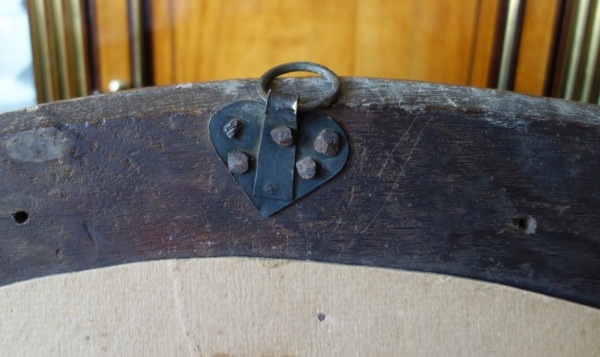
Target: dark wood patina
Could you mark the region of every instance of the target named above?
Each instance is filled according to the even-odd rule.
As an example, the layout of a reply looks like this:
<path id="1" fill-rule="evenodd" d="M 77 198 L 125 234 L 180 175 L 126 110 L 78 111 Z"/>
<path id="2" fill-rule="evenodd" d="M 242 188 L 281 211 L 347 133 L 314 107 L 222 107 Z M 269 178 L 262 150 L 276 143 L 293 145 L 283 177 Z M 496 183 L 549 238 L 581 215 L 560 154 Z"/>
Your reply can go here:
<path id="1" fill-rule="evenodd" d="M 198 257 L 241 256 L 297 259 L 395 268 L 449 274 L 505 284 L 600 307 L 600 139 L 600 108 L 596 106 L 466 87 L 410 82 L 348 78 L 342 80 L 342 95 L 338 103 L 322 111 L 338 122 L 349 138 L 351 153 L 345 168 L 328 183 L 271 217 L 262 217 L 231 176 L 211 145 L 208 132 L 209 117 L 223 106 L 241 100 L 258 100 L 255 80 L 230 81 L 145 89 L 51 104 L 0 115 L 0 285 L 4 285 L 30 278 L 145 260 Z M 302 100 L 316 98 L 328 85 L 319 79 L 283 79 L 272 85 L 275 90 L 299 94 Z"/>

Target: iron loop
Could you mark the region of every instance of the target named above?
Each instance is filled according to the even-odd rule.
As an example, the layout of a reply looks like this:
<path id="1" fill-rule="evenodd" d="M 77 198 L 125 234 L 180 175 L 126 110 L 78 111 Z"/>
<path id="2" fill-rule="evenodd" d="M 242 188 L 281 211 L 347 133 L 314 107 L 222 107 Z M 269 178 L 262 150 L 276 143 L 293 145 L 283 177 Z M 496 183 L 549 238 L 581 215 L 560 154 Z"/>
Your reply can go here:
<path id="1" fill-rule="evenodd" d="M 337 98 L 340 92 L 340 82 L 338 77 L 334 72 L 323 66 L 315 63 L 307 62 L 292 62 L 275 67 L 263 74 L 259 81 L 257 91 L 261 98 L 266 102 L 268 95 L 267 88 L 270 82 L 280 75 L 293 72 L 310 72 L 320 75 L 331 82 L 331 88 L 323 98 L 305 103 L 298 103 L 298 111 L 302 112 L 314 110 L 318 108 L 326 107 L 333 103 Z"/>

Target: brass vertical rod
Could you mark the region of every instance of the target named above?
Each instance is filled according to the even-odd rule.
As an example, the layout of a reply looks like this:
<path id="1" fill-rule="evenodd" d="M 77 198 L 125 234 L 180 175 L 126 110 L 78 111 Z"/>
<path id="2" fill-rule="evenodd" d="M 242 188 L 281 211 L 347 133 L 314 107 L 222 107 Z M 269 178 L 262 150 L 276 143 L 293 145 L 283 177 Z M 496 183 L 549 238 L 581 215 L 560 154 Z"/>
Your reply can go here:
<path id="1" fill-rule="evenodd" d="M 32 45 L 37 48 L 39 55 L 37 59 L 39 62 L 40 73 L 36 73 L 36 81 L 40 81 L 42 90 L 42 97 L 37 99 L 39 103 L 54 101 L 55 97 L 52 80 L 52 72 L 47 30 L 46 13 L 44 0 L 31 0 L 30 4 L 32 5 L 33 15 L 31 21 L 33 21 L 36 33 L 35 37 L 38 42 Z"/>
<path id="2" fill-rule="evenodd" d="M 574 30 L 572 38 L 565 81 L 565 88 L 563 98 L 568 100 L 572 100 L 574 95 L 576 85 L 578 68 L 579 69 L 584 42 L 586 23 L 589 10 L 590 0 L 579 0 L 577 4 L 576 17 L 575 19 Z"/>
<path id="3" fill-rule="evenodd" d="M 52 19 L 51 26 L 55 41 L 56 47 L 56 66 L 58 70 L 59 87 L 60 97 L 57 99 L 67 99 L 71 97 L 69 68 L 66 43 L 65 23 L 64 20 L 62 2 L 61 0 L 51 0 L 52 12 Z"/>
<path id="4" fill-rule="evenodd" d="M 136 88 L 142 87 L 145 85 L 143 76 L 144 72 L 143 53 L 143 23 L 142 16 L 143 18 L 141 0 L 129 0 L 129 15 L 131 38 L 130 36 L 132 75 L 132 85 Z"/>
<path id="5" fill-rule="evenodd" d="M 521 0 L 508 0 L 508 9 L 504 36 L 502 48 L 502 51 L 498 81 L 498 89 L 504 90 L 508 90 L 509 83 L 511 80 L 510 76 L 514 68 L 513 60 L 518 42 L 516 38 L 519 24 L 518 22 L 519 16 L 519 12 L 521 4 Z"/>
<path id="6" fill-rule="evenodd" d="M 580 100 L 583 102 L 590 102 L 591 100 L 592 90 L 594 82 L 594 76 L 597 69 L 600 46 L 600 1 L 596 1 L 594 14 L 591 27 L 592 26 L 589 43 L 589 48 L 584 72 L 582 88 L 582 92 Z"/>
<path id="7" fill-rule="evenodd" d="M 85 47 L 83 23 L 82 18 L 84 15 L 82 11 L 80 0 L 69 0 L 69 10 L 70 21 L 72 25 L 72 40 L 75 80 L 76 87 L 75 94 L 77 96 L 84 96 L 88 95 L 88 84 Z"/>

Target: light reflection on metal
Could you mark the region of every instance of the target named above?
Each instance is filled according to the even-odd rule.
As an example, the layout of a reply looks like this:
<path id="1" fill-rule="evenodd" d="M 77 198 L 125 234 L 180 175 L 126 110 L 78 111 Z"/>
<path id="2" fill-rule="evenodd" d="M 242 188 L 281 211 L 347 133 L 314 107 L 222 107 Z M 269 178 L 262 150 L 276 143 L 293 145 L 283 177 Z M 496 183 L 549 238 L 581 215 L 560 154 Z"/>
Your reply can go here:
<path id="1" fill-rule="evenodd" d="M 129 12 L 131 48 L 132 79 L 132 87 L 142 87 L 145 85 L 143 76 L 144 72 L 143 51 L 143 18 L 141 0 L 129 0 Z"/>
<path id="2" fill-rule="evenodd" d="M 509 83 L 514 72 L 515 63 L 513 63 L 514 53 L 518 50 L 517 45 L 519 42 L 517 38 L 518 33 L 517 33 L 519 25 L 518 21 L 519 19 L 519 12 L 521 5 L 521 0 L 508 0 L 508 9 L 504 36 L 498 81 L 498 89 L 504 90 L 508 90 Z"/>
<path id="3" fill-rule="evenodd" d="M 588 54 L 587 56 L 583 79 L 581 99 L 582 102 L 589 102 L 593 99 L 591 98 L 595 75 L 597 70 L 600 45 L 600 1 L 596 1 L 595 8 L 591 26 L 592 26 L 589 42 Z"/>
<path id="4" fill-rule="evenodd" d="M 70 83 L 69 66 L 67 58 L 67 49 L 65 27 L 64 29 L 65 23 L 63 14 L 62 1 L 60 0 L 51 0 L 51 14 L 50 31 L 54 38 L 52 42 L 54 45 L 53 52 L 55 56 L 58 84 L 58 88 L 60 95 L 60 99 L 66 99 L 71 98 Z"/>
<path id="5" fill-rule="evenodd" d="M 74 74 L 75 78 L 74 78 L 76 89 L 74 95 L 79 96 L 83 96 L 88 95 L 89 91 L 88 84 L 88 74 L 86 62 L 86 58 L 84 36 L 84 24 L 82 20 L 84 15 L 82 11 L 80 0 L 69 0 L 69 20 L 71 24 L 72 34 L 71 41 L 73 49 Z"/>
<path id="6" fill-rule="evenodd" d="M 39 103 L 48 102 L 80 96 L 89 95 L 86 47 L 84 36 L 84 15 L 82 11 L 80 0 L 28 0 L 34 58 L 35 78 Z"/>
<path id="7" fill-rule="evenodd" d="M 563 98 L 569 100 L 573 99 L 576 87 L 577 75 L 580 64 L 584 41 L 587 19 L 589 10 L 590 0 L 579 0 L 577 2 L 574 28 L 570 41 L 568 63 L 565 80 Z"/>
<path id="8" fill-rule="evenodd" d="M 55 95 L 52 81 L 51 58 L 48 37 L 46 17 L 46 12 L 44 0 L 30 0 L 29 5 L 31 20 L 30 20 L 32 31 L 32 44 L 34 56 L 35 79 L 38 84 L 38 102 L 42 103 L 55 100 Z"/>
<path id="9" fill-rule="evenodd" d="M 128 89 L 130 88 L 130 84 L 126 81 L 116 80 L 118 79 L 114 79 L 109 82 L 108 87 L 109 92 L 114 93 L 119 91 Z"/>

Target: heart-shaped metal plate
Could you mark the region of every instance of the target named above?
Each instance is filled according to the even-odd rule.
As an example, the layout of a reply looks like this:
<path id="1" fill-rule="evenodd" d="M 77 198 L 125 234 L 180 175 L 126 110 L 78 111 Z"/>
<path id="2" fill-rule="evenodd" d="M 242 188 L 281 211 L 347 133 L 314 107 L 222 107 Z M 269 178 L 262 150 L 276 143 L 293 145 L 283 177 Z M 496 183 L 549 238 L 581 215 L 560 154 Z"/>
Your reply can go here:
<path id="1" fill-rule="evenodd" d="M 347 160 L 349 149 L 348 140 L 341 128 L 333 119 L 326 115 L 316 112 L 301 113 L 298 118 L 298 128 L 294 135 L 296 143 L 296 161 L 310 156 L 316 163 L 316 175 L 310 179 L 303 179 L 294 169 L 293 191 L 294 195 L 292 200 L 283 200 L 271 199 L 253 194 L 257 172 L 257 158 L 261 140 L 271 140 L 271 138 L 261 138 L 264 122 L 265 104 L 251 101 L 240 101 L 223 108 L 213 115 L 210 121 L 209 128 L 211 141 L 221 160 L 228 166 L 228 156 L 230 152 L 242 152 L 248 156 L 248 169 L 243 173 L 231 173 L 234 178 L 263 216 L 268 216 L 282 209 L 322 185 L 341 171 Z M 336 155 L 329 156 L 316 151 L 314 144 L 320 133 L 325 130 L 331 130 L 339 135 L 339 149 Z M 225 125 L 237 119 L 235 130 Z M 271 165 L 279 165 L 274 161 Z"/>

